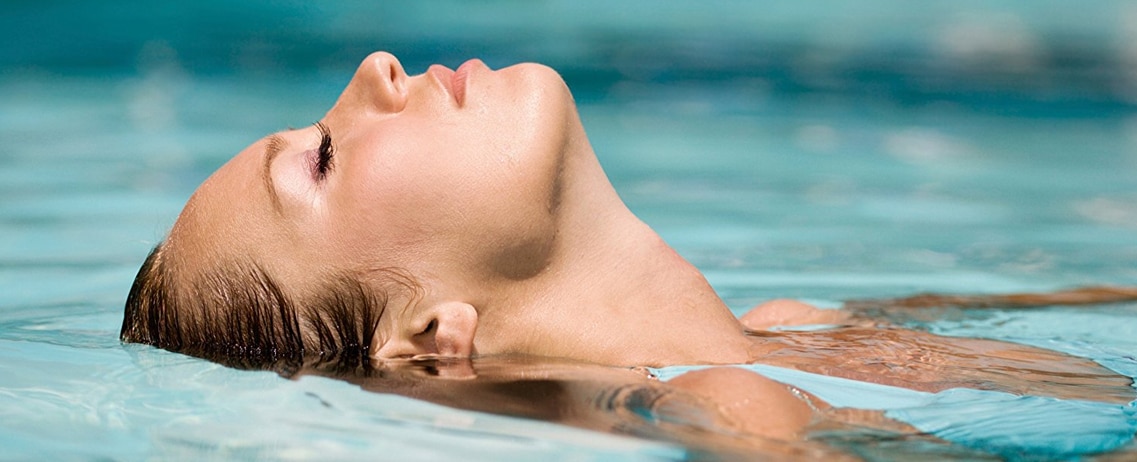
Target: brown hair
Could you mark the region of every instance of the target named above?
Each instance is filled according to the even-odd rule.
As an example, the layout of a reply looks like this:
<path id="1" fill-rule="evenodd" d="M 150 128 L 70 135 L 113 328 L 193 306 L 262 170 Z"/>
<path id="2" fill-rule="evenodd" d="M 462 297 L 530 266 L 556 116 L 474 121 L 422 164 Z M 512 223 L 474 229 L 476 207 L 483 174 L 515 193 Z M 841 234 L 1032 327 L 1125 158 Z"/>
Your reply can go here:
<path id="1" fill-rule="evenodd" d="M 176 274 L 164 257 L 163 244 L 159 244 L 149 254 L 140 268 L 127 297 L 120 339 L 125 342 L 140 343 L 217 362 L 234 368 L 272 370 L 289 377 L 304 367 L 327 368 L 344 372 L 357 369 L 370 370 L 371 341 L 387 303 L 386 295 L 374 293 L 356 278 L 343 276 L 324 281 L 318 296 L 296 300 L 254 262 L 232 262 L 196 275 Z"/>

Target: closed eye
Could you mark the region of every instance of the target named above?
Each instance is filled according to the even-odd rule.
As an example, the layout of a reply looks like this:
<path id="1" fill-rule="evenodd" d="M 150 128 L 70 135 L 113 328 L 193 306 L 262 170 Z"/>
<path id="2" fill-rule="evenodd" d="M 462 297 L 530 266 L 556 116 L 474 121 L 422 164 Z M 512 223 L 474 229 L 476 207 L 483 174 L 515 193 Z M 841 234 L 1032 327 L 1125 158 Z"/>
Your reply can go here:
<path id="1" fill-rule="evenodd" d="M 324 181 L 327 176 L 334 168 L 334 159 L 335 151 L 331 134 L 329 129 L 323 122 L 317 122 L 315 125 L 321 135 L 319 146 L 317 150 L 315 158 L 310 162 L 314 179 L 319 183 Z"/>

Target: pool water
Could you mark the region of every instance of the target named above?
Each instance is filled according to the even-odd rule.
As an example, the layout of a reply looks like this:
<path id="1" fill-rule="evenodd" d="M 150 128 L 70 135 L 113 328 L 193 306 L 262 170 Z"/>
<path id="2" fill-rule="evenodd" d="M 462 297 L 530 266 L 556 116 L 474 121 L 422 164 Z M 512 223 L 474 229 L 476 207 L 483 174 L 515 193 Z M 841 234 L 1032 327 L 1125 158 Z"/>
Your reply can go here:
<path id="1" fill-rule="evenodd" d="M 1098 31 L 1099 21 L 1127 12 L 1122 2 L 1105 2 L 1069 17 L 1051 10 L 1001 5 L 998 28 L 963 10 L 977 5 L 935 7 L 974 36 L 997 30 L 1027 34 L 1035 42 L 1007 56 L 1035 57 L 1010 75 L 937 67 L 941 56 L 896 44 L 921 43 L 925 29 L 937 29 L 950 46 L 953 29 L 931 28 L 935 15 L 886 1 L 870 2 L 893 15 L 859 16 L 718 2 L 697 13 L 641 5 L 589 10 L 549 1 L 556 15 L 506 2 L 480 2 L 478 8 L 454 5 L 445 16 L 359 5 L 323 7 L 237 5 L 230 13 L 226 2 L 204 2 L 183 12 L 133 4 L 139 27 L 121 31 L 96 25 L 119 14 L 115 7 L 73 2 L 15 4 L 0 22 L 15 33 L 0 57 L 0 377 L 0 460 L 48 459 L 464 459 L 633 460 L 682 459 L 688 451 L 670 443 L 450 408 L 389 394 L 370 393 L 343 381 L 312 376 L 289 381 L 270 373 L 241 371 L 117 340 L 125 293 L 147 250 L 161 239 L 194 187 L 227 158 L 266 132 L 312 123 L 328 108 L 367 49 L 391 48 L 414 73 L 436 60 L 452 66 L 475 54 L 496 66 L 517 60 L 540 60 L 561 69 L 577 98 L 585 127 L 611 179 L 629 206 L 702 271 L 737 314 L 765 299 L 791 296 L 831 307 L 852 298 L 904 296 L 919 292 L 980 293 L 1052 290 L 1086 284 L 1137 285 L 1137 123 L 1129 87 L 1124 21 Z M 1137 377 L 1137 304 L 1094 307 L 944 312 L 941 320 L 899 320 L 944 335 L 998 338 L 1090 357 L 1128 377 Z M 920 442 L 847 435 L 853 451 L 869 459 L 893 460 L 922 452 L 970 460 L 982 452 L 943 453 Z M 879 32 L 833 38 L 822 31 L 855 25 Z M 386 13 L 384 33 L 372 32 L 363 15 Z M 333 25 L 319 30 L 302 19 L 319 19 Z M 1031 421 L 1006 420 L 1029 434 Z M 1080 453 L 1042 450 L 1022 457 Z M 238 19 L 267 16 L 250 27 Z M 19 31 L 38 31 L 34 43 Z M 1000 35 L 993 43 L 1020 43 Z"/>

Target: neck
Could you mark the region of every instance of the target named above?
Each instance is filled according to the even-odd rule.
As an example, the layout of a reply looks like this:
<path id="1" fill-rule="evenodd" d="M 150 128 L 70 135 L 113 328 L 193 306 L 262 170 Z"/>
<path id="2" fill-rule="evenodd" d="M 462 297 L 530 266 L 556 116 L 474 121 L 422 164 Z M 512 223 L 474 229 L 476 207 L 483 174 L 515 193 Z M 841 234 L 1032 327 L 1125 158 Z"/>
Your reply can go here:
<path id="1" fill-rule="evenodd" d="M 514 284 L 507 302 L 481 314 L 483 323 L 499 324 L 493 328 L 518 333 L 493 349 L 500 351 L 522 351 L 621 366 L 658 366 L 676 364 L 735 363 L 748 361 L 748 341 L 740 324 L 696 268 L 680 256 L 651 229 L 631 213 L 615 193 L 585 139 L 583 145 L 566 157 L 564 170 L 572 181 L 565 181 L 555 255 L 545 272 L 522 284 Z"/>

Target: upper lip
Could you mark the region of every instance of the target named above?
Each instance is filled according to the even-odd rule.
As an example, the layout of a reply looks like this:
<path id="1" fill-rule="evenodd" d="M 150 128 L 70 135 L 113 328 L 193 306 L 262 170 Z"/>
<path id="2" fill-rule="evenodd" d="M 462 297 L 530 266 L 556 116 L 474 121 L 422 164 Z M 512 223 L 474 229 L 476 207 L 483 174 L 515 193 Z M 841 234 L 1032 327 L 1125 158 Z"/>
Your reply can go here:
<path id="1" fill-rule="evenodd" d="M 453 83 L 453 76 L 455 75 L 455 71 L 441 65 L 436 64 L 429 67 L 427 73 L 433 76 L 447 93 L 457 102 L 457 96 L 455 93 Z"/>
<path id="2" fill-rule="evenodd" d="M 456 70 L 452 70 L 444 66 L 436 64 L 429 67 L 427 72 L 435 78 L 443 88 L 459 106 L 463 106 L 470 74 L 473 72 L 473 67 L 479 65 L 484 65 L 479 59 L 471 59 L 459 66 Z"/>

